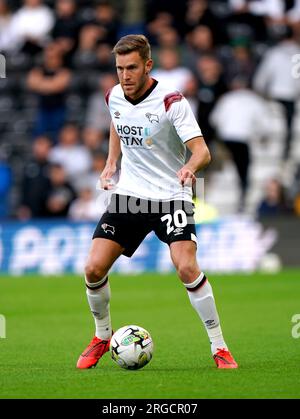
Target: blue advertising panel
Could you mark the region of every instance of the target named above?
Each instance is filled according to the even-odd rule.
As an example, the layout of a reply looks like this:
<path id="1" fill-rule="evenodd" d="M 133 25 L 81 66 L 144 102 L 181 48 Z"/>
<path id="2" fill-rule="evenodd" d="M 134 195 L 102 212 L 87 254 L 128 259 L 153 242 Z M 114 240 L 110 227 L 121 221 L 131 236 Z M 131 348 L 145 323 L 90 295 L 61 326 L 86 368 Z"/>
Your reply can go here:
<path id="1" fill-rule="evenodd" d="M 88 222 L 71 222 L 63 220 L 61 221 L 9 222 L 0 224 L 0 273 L 8 273 L 16 275 L 32 272 L 44 274 L 77 273 L 82 274 L 87 254 L 90 246 L 95 224 Z M 261 224 L 251 219 L 243 217 L 232 217 L 215 222 L 197 225 L 198 256 L 202 269 L 217 272 L 234 272 L 239 271 L 250 272 L 257 269 L 263 257 L 271 250 L 277 239 L 277 234 L 272 228 L 264 229 Z M 159 241 L 154 233 L 150 233 L 131 259 L 122 255 L 113 267 L 113 272 L 135 273 L 149 271 L 169 272 L 174 269 L 169 256 L 169 249 L 167 245 Z"/>

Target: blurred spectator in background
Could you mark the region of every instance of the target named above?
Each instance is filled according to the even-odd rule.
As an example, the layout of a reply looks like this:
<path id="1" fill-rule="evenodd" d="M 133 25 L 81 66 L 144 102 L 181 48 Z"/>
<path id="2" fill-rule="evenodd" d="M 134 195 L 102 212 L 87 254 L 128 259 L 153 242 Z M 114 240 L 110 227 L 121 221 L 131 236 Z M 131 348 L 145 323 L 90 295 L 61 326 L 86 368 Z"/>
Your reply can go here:
<path id="1" fill-rule="evenodd" d="M 300 0 L 285 0 L 283 3 L 286 19 L 286 24 L 300 23 Z"/>
<path id="2" fill-rule="evenodd" d="M 220 96 L 228 90 L 223 78 L 223 69 L 219 60 L 213 55 L 204 55 L 197 59 L 197 74 L 196 74 L 198 81 L 198 121 L 208 147 L 214 138 L 214 129 L 210 122 L 210 114 Z"/>
<path id="3" fill-rule="evenodd" d="M 71 54 L 77 46 L 78 42 L 78 35 L 80 27 L 80 22 L 77 16 L 77 8 L 75 0 L 56 0 L 55 4 L 56 20 L 53 28 L 51 34 L 57 45 L 59 45 L 63 53 L 67 56 L 70 63 L 70 58 Z"/>
<path id="4" fill-rule="evenodd" d="M 91 156 L 87 148 L 80 144 L 80 131 L 76 125 L 70 123 L 65 125 L 61 131 L 59 137 L 59 143 L 51 150 L 50 157 L 51 163 L 55 163 L 61 165 L 66 173 L 70 181 L 76 181 L 77 178 L 88 172 L 91 166 Z"/>
<path id="5" fill-rule="evenodd" d="M 213 34 L 214 42 L 219 43 L 221 40 L 224 44 L 225 39 L 224 38 L 225 34 L 224 27 L 218 18 L 213 12 L 213 10 L 209 8 L 209 4 L 208 0 L 188 0 L 187 3 L 187 8 L 184 20 L 185 26 L 185 33 L 189 33 L 196 27 L 200 25 L 209 28 L 211 33 Z"/>
<path id="6" fill-rule="evenodd" d="M 166 11 L 161 11 L 157 9 L 151 9 L 156 11 L 155 16 L 151 19 L 147 25 L 147 36 L 151 44 L 156 45 L 158 45 L 158 39 L 161 33 L 165 30 L 169 28 L 173 27 L 174 19 L 174 18 L 171 13 L 170 13 Z"/>
<path id="7" fill-rule="evenodd" d="M 256 41 L 265 42 L 267 38 L 266 18 L 272 14 L 275 4 L 279 0 L 229 0 L 229 6 L 232 12 L 227 27 L 228 35 L 231 40 L 238 36 L 246 36 Z"/>
<path id="8" fill-rule="evenodd" d="M 198 109 L 198 83 L 196 78 L 193 74 L 186 82 L 184 88 L 182 91 L 183 94 L 188 101 L 191 107 L 194 114 L 195 115 L 197 115 Z"/>
<path id="9" fill-rule="evenodd" d="M 101 71 L 110 71 L 114 70 L 113 59 L 111 52 L 111 46 L 114 45 L 119 27 L 119 20 L 114 7 L 108 2 L 104 1 L 97 4 L 91 16 L 86 22 L 80 31 L 79 38 L 79 46 L 73 59 L 73 63 L 75 67 L 85 70 L 87 67 L 99 69 Z"/>
<path id="10" fill-rule="evenodd" d="M 103 190 L 101 187 L 100 176 L 105 166 L 106 162 L 107 155 L 100 151 L 96 151 L 92 156 L 93 161 L 91 170 L 85 175 L 77 179 L 76 185 L 76 190 L 81 191 L 87 189 L 92 192 L 92 197 L 94 204 L 94 208 L 91 210 L 93 215 L 95 210 L 98 215 L 98 220 L 105 211 L 110 201 L 111 196 L 114 192 L 114 187 L 110 190 Z M 112 179 L 115 184 L 118 182 L 119 176 L 119 172 L 118 170 Z M 79 207 L 81 208 L 84 204 L 83 200 L 80 200 L 80 204 Z"/>
<path id="11" fill-rule="evenodd" d="M 158 66 L 152 72 L 152 77 L 161 83 L 165 87 L 183 92 L 189 80 L 193 75 L 191 71 L 186 67 L 180 65 L 180 59 L 179 54 L 177 50 L 168 48 L 164 48 L 159 51 L 158 60 Z"/>
<path id="12" fill-rule="evenodd" d="M 102 74 L 99 78 L 98 86 L 98 90 L 93 93 L 89 98 L 87 106 L 86 119 L 86 126 L 103 132 L 105 136 L 108 136 L 110 127 L 111 119 L 109 111 L 107 106 L 105 102 L 105 96 L 108 91 L 114 86 L 118 83 L 117 79 L 115 75 L 110 73 Z"/>
<path id="13" fill-rule="evenodd" d="M 95 53 L 96 58 L 95 65 L 95 69 L 99 70 L 101 72 L 106 73 L 111 72 L 115 75 L 115 64 L 113 60 L 113 56 L 111 52 L 111 48 L 110 44 L 107 43 L 102 41 L 99 41 L 96 48 Z"/>
<path id="14" fill-rule="evenodd" d="M 263 217 L 278 216 L 286 214 L 290 212 L 290 210 L 287 205 L 283 187 L 281 183 L 276 179 L 270 179 L 266 184 L 264 196 L 257 209 L 257 213 L 258 217 Z"/>
<path id="15" fill-rule="evenodd" d="M 211 29 L 207 26 L 201 25 L 197 25 L 187 36 L 187 47 L 184 56 L 184 61 L 194 72 L 197 68 L 197 62 L 200 57 L 204 55 L 215 55 L 216 53 L 215 46 Z"/>
<path id="16" fill-rule="evenodd" d="M 47 190 L 46 203 L 47 217 L 66 217 L 69 211 L 70 206 L 76 197 L 75 191 L 71 184 L 68 182 L 66 174 L 64 168 L 59 164 L 52 164 L 49 171 L 49 178 L 50 182 Z"/>
<path id="17" fill-rule="evenodd" d="M 185 24 L 185 16 L 187 4 L 187 0 L 174 2 L 174 0 L 145 0 L 145 13 L 146 23 L 155 22 L 155 28 L 158 29 L 164 26 L 173 26 L 182 38 L 184 36 Z"/>
<path id="18" fill-rule="evenodd" d="M 85 70 L 89 68 L 93 68 L 96 66 L 97 62 L 96 52 L 97 42 L 101 39 L 105 37 L 105 30 L 100 28 L 95 24 L 86 24 L 81 28 L 79 35 L 79 44 L 77 49 L 73 57 L 72 64 L 75 68 Z"/>
<path id="19" fill-rule="evenodd" d="M 76 181 L 76 189 L 79 190 L 86 187 L 92 190 L 94 199 L 99 195 L 99 190 L 100 186 L 99 179 L 100 181 L 100 176 L 105 166 L 107 154 L 100 151 L 97 151 L 92 154 L 92 166 L 89 172 L 84 175 L 80 176 Z"/>
<path id="20" fill-rule="evenodd" d="M 10 33 L 11 42 L 14 44 L 14 49 L 23 51 L 31 55 L 34 55 L 40 52 L 46 44 L 49 39 L 49 34 L 54 24 L 54 18 L 53 13 L 49 7 L 45 5 L 42 0 L 23 0 L 23 6 L 17 10 L 14 14 L 11 22 Z"/>
<path id="21" fill-rule="evenodd" d="M 242 38 L 237 38 L 231 41 L 231 50 L 227 57 L 224 60 L 224 71 L 225 75 L 226 83 L 230 83 L 234 78 L 238 77 L 242 77 L 250 83 L 252 79 L 256 66 L 256 61 L 251 51 L 251 44 L 249 39 L 241 37 Z"/>
<path id="22" fill-rule="evenodd" d="M 69 218 L 75 221 L 94 221 L 98 220 L 101 215 L 98 211 L 93 192 L 93 190 L 88 187 L 84 187 L 79 190 L 79 196 L 72 203 L 69 209 L 68 214 Z"/>
<path id="23" fill-rule="evenodd" d="M 95 12 L 94 23 L 104 30 L 104 34 L 103 39 L 107 42 L 112 46 L 117 42 L 118 32 L 120 26 L 120 22 L 117 14 L 116 9 L 109 1 L 102 0 L 97 3 L 95 8 Z"/>
<path id="24" fill-rule="evenodd" d="M 176 29 L 170 26 L 167 26 L 160 31 L 157 36 L 158 48 L 179 48 L 180 44 L 180 37 Z"/>
<path id="25" fill-rule="evenodd" d="M 14 48 L 14 44 L 11 40 L 10 30 L 11 24 L 12 15 L 11 11 L 9 7 L 8 0 L 0 0 L 0 51 L 6 52 L 13 48 Z"/>
<path id="26" fill-rule="evenodd" d="M 296 102 L 300 96 L 300 85 L 299 80 L 293 76 L 292 67 L 292 57 L 296 54 L 300 54 L 300 45 L 295 41 L 292 29 L 287 27 L 286 32 L 281 42 L 266 53 L 255 74 L 253 84 L 256 91 L 270 99 L 276 101 L 282 105 L 284 112 L 287 127 L 283 157 L 284 159 L 288 158 L 289 154 L 292 137 L 292 129 Z"/>
<path id="27" fill-rule="evenodd" d="M 89 153 L 94 153 L 99 151 L 103 151 L 107 152 L 108 150 L 108 137 L 103 133 L 105 132 L 101 130 L 88 125 L 83 129 L 82 134 L 82 138 L 84 146 L 91 152 Z"/>
<path id="28" fill-rule="evenodd" d="M 269 126 L 268 109 L 266 102 L 259 96 L 247 88 L 247 80 L 240 78 L 235 78 L 231 84 L 231 91 L 226 93 L 220 98 L 211 114 L 210 118 L 211 122 L 216 129 L 218 138 L 225 144 L 231 155 L 233 161 L 236 167 L 240 182 L 241 188 L 240 210 L 243 210 L 248 186 L 248 173 L 250 162 L 250 151 L 251 141 L 257 136 L 261 138 L 265 137 Z"/>
<path id="29" fill-rule="evenodd" d="M 100 181 L 100 176 L 106 164 L 106 154 L 100 151 L 96 151 L 92 156 L 92 166 L 89 172 L 77 178 L 73 184 L 78 192 L 78 197 L 72 203 L 69 210 L 68 215 L 72 220 L 91 221 L 98 220 L 101 215 L 106 209 L 113 191 L 107 191 L 101 190 Z"/>
<path id="30" fill-rule="evenodd" d="M 299 0 L 263 0 L 260 5 L 258 1 L 253 2 L 257 4 L 253 7 L 259 12 L 262 10 L 265 14 L 265 21 L 266 21 L 269 38 L 275 40 L 280 38 L 284 34 L 286 25 L 293 24 L 300 21 L 300 4 Z"/>
<path id="31" fill-rule="evenodd" d="M 0 155 L 0 218 L 3 218 L 9 216 L 10 209 L 9 202 L 9 197 L 12 184 L 12 174 L 11 169 L 7 163 L 6 163 Z"/>
<path id="32" fill-rule="evenodd" d="M 152 49 L 152 58 L 154 62 L 154 66 L 157 66 L 159 62 L 159 54 L 162 49 L 175 49 L 180 52 L 180 60 L 183 50 L 181 40 L 178 31 L 174 27 L 170 26 L 166 26 L 161 29 L 156 38 L 157 42 L 157 45 L 154 45 Z"/>
<path id="33" fill-rule="evenodd" d="M 33 131 L 34 137 L 45 134 L 50 135 L 54 142 L 56 142 L 58 133 L 65 121 L 66 113 L 65 97 L 71 80 L 71 73 L 68 69 L 64 67 L 62 54 L 60 48 L 55 42 L 48 44 L 44 51 L 44 58 L 43 65 L 32 69 L 29 73 L 27 80 L 27 85 L 28 89 L 37 94 L 39 99 L 39 104 L 38 113 L 36 119 L 36 123 Z"/>
<path id="34" fill-rule="evenodd" d="M 21 220 L 26 220 L 34 217 L 39 218 L 47 216 L 46 205 L 46 201 L 49 185 L 48 170 L 49 172 L 49 156 L 51 148 L 51 140 L 45 136 L 41 136 L 35 140 L 32 146 L 32 155 L 29 161 L 26 162 L 23 174 L 20 201 L 20 205 L 17 211 L 17 217 Z"/>

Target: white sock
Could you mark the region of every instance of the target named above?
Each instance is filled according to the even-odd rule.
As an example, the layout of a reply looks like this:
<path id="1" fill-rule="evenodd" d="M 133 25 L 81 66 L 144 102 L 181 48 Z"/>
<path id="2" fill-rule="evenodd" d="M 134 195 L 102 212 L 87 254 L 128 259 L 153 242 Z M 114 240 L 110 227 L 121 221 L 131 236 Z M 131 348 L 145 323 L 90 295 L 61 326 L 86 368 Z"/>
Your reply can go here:
<path id="1" fill-rule="evenodd" d="M 211 346 L 211 350 L 214 355 L 218 348 L 223 348 L 227 349 L 227 346 L 225 342 L 223 337 L 218 314 L 213 294 L 212 288 L 206 277 L 202 271 L 198 278 L 192 283 L 188 284 L 184 284 L 188 292 L 188 295 L 191 303 L 201 319 L 206 329 L 210 342 Z"/>
<path id="2" fill-rule="evenodd" d="M 95 334 L 98 338 L 106 340 L 111 338 L 112 333 L 110 313 L 110 287 L 107 276 L 96 283 L 89 283 L 86 278 L 86 284 L 87 288 L 86 292 L 89 305 L 94 318 L 95 322 L 96 329 Z"/>

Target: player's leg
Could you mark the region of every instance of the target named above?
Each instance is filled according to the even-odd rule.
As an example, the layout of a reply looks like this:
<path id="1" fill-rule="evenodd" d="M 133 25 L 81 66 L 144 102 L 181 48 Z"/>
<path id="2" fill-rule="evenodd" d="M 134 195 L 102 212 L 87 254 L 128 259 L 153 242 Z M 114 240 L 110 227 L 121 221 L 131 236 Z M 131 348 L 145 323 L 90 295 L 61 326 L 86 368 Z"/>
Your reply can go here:
<path id="1" fill-rule="evenodd" d="M 92 244 L 85 270 L 85 277 L 88 301 L 96 324 L 96 333 L 94 338 L 80 357 L 76 367 L 81 368 L 90 368 L 96 365 L 103 354 L 108 351 L 112 332 L 110 314 L 110 289 L 107 275 L 109 270 L 117 258 L 122 254 L 130 258 L 150 230 L 141 214 L 133 214 L 129 211 L 116 212 L 118 207 L 124 209 L 123 204 L 117 195 L 113 196 L 114 202 L 110 204 L 108 209 L 101 218 L 94 232 Z M 125 197 L 125 205 L 128 201 L 129 197 Z"/>
<path id="2" fill-rule="evenodd" d="M 108 351 L 110 339 L 112 335 L 111 319 L 110 314 L 110 288 L 107 273 L 117 258 L 123 253 L 124 249 L 120 244 L 114 241 L 102 238 L 94 238 L 92 242 L 85 269 L 85 278 L 87 299 L 95 322 L 96 331 L 94 337 L 86 349 L 81 355 L 77 363 L 77 368 L 90 368 L 96 366 L 102 355 Z"/>
<path id="3" fill-rule="evenodd" d="M 232 357 L 224 340 L 212 288 L 204 273 L 201 271 L 196 258 L 196 244 L 191 240 L 186 240 L 182 241 L 177 241 L 170 243 L 170 252 L 172 260 L 179 276 L 185 286 L 191 303 L 201 319 L 206 329 L 210 341 L 212 354 L 216 363 L 219 368 L 236 368 L 237 365 Z"/>
<path id="4" fill-rule="evenodd" d="M 111 336 L 111 324 L 109 308 L 110 296 L 110 288 L 107 273 L 117 258 L 121 255 L 124 249 L 119 243 L 109 240 L 101 238 L 94 238 L 92 242 L 85 269 L 85 275 L 86 291 L 89 305 L 94 318 L 96 327 L 95 336 L 101 339 L 109 339 Z"/>
<path id="5" fill-rule="evenodd" d="M 212 288 L 205 275 L 200 269 L 196 257 L 196 244 L 192 241 L 178 241 L 170 244 L 170 250 L 171 258 L 177 271 L 179 277 L 186 288 L 191 303 L 197 312 L 204 324 L 211 342 L 212 348 L 212 352 L 214 353 L 217 347 L 226 347 L 220 328 L 220 323 L 212 291 Z"/>

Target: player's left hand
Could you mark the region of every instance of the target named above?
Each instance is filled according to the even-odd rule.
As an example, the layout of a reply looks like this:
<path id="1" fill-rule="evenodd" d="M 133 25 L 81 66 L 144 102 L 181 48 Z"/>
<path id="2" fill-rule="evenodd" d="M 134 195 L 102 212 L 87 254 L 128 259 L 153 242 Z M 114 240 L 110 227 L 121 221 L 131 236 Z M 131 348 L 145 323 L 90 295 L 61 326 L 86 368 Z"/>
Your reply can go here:
<path id="1" fill-rule="evenodd" d="M 189 169 L 185 167 L 183 167 L 177 172 L 177 176 L 182 186 L 190 186 L 190 187 L 196 182 L 196 178 L 193 172 Z"/>

